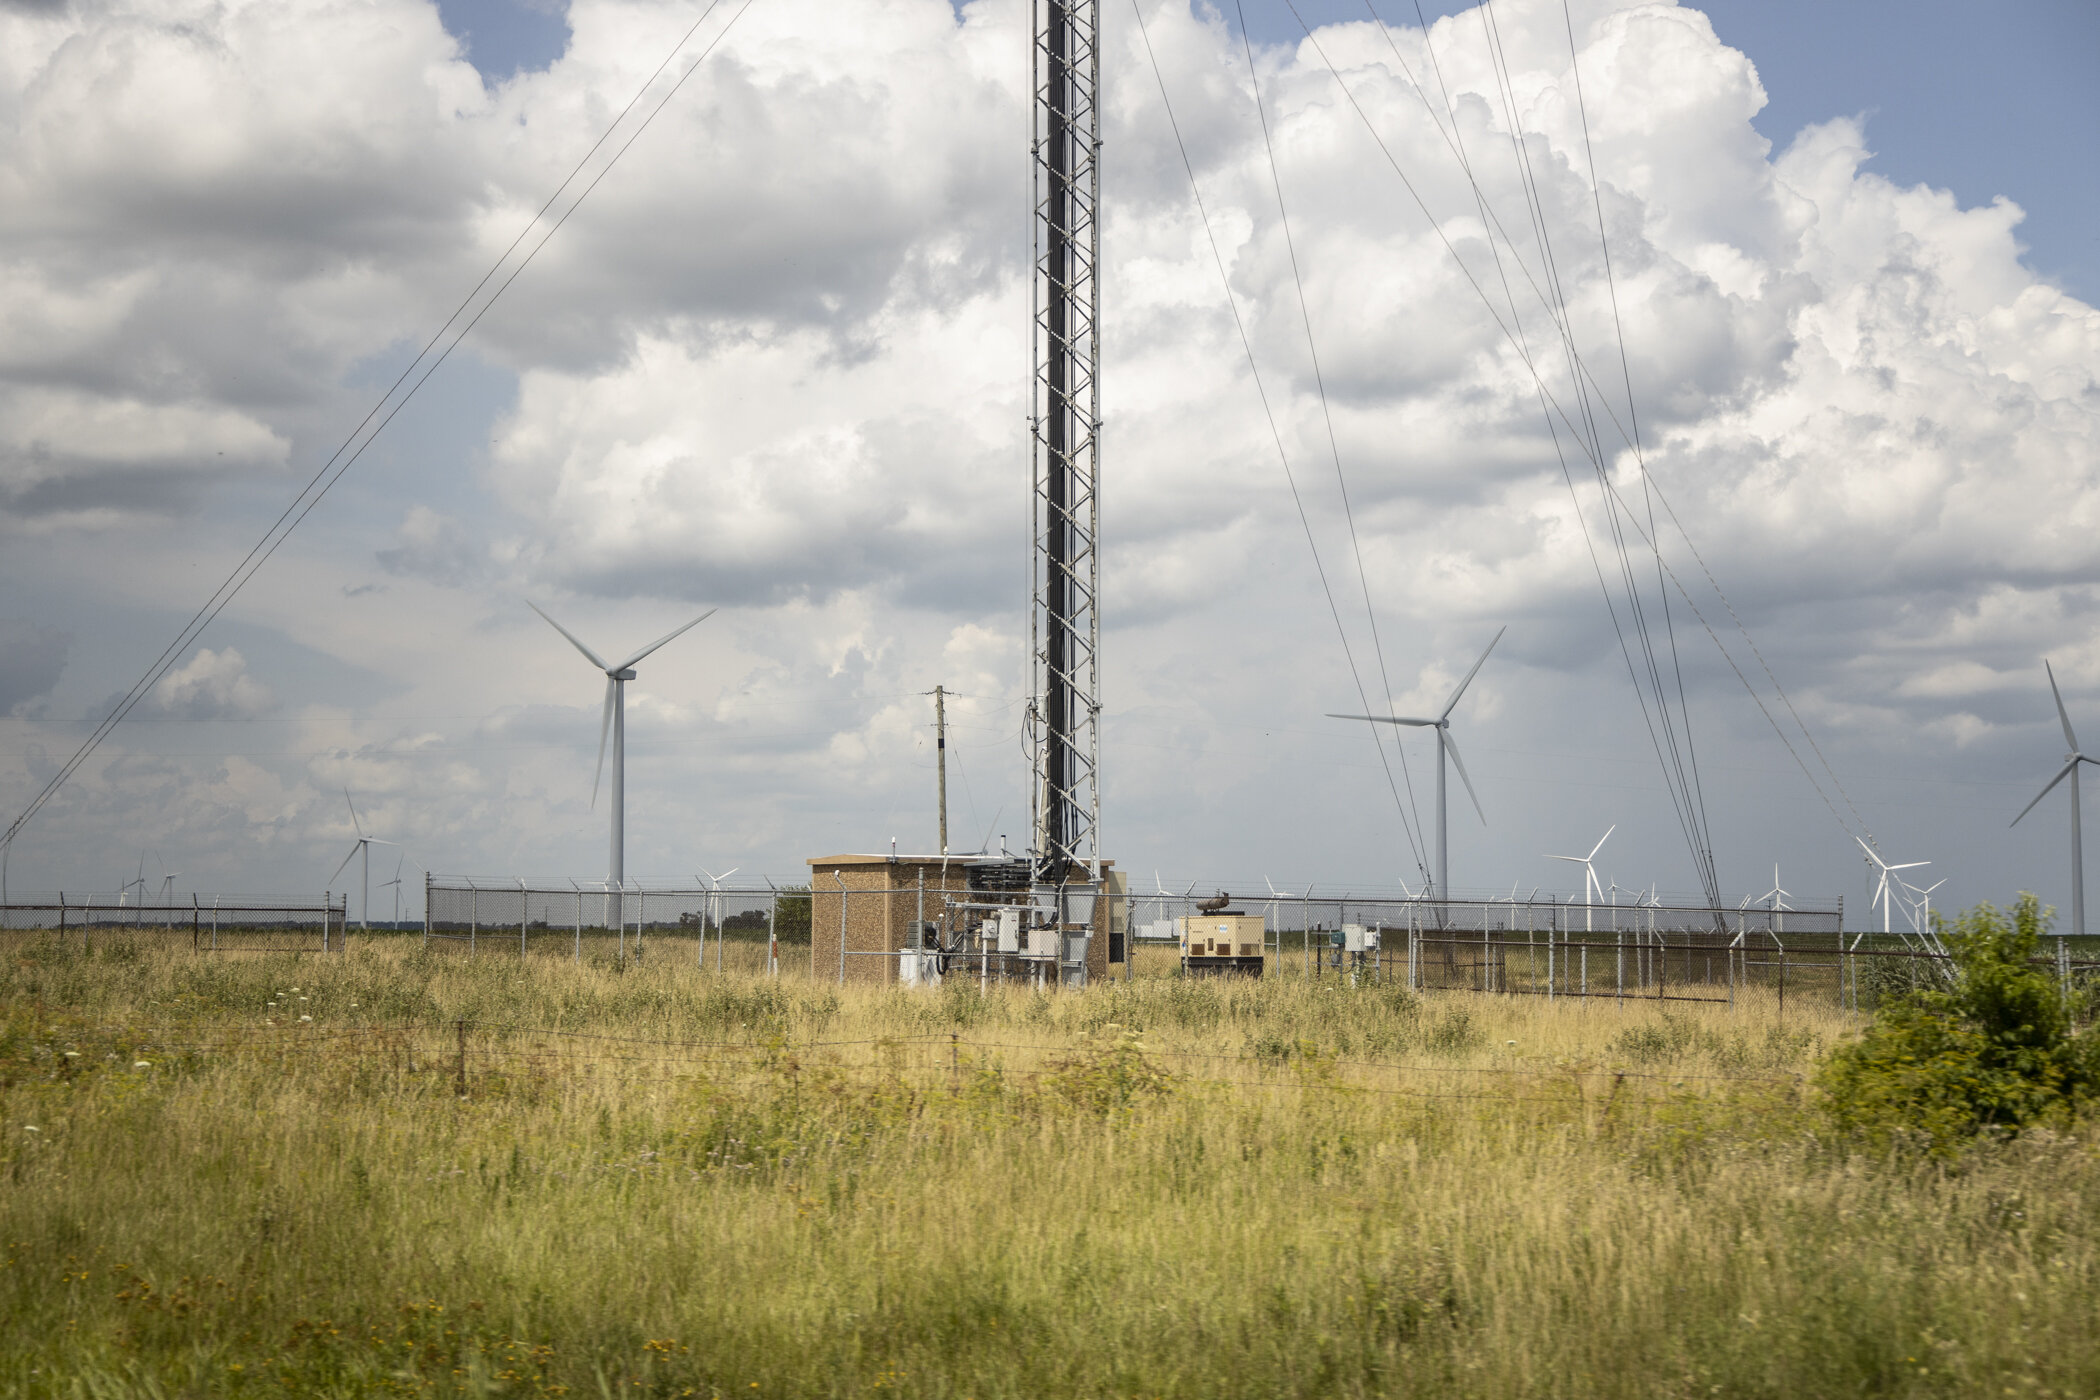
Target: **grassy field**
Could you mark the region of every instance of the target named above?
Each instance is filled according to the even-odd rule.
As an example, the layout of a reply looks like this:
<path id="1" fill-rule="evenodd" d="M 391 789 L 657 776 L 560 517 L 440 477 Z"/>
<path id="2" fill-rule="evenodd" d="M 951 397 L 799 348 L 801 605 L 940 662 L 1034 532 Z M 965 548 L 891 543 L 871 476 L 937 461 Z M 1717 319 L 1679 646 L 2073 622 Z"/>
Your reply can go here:
<path id="1" fill-rule="evenodd" d="M 1237 985 L 1153 977 L 1078 993 L 876 992 L 749 975 L 760 950 L 732 940 L 727 973 L 695 970 L 692 943 L 654 938 L 642 963 L 426 953 L 378 940 L 337 956 L 214 958 L 111 941 L 88 956 L 25 935 L 0 943 L 1 1392 L 29 1396 L 476 1394 L 1033 1397 L 2090 1395 L 2099 1392 L 2100 1187 L 2091 1140 L 2043 1135 L 1941 1164 L 1853 1153 L 1824 1128 L 1802 1076 L 1854 1023 L 1804 1000 L 1676 1011 L 1277 980 Z"/>

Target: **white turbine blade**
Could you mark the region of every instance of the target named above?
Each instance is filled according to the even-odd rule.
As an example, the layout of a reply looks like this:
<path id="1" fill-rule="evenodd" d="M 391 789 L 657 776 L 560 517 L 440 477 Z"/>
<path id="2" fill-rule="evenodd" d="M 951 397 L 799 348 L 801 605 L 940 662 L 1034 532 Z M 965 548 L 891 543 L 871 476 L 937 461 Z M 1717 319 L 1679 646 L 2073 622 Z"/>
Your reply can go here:
<path id="1" fill-rule="evenodd" d="M 609 671 L 622 668 L 608 666 L 601 658 L 565 628 L 528 599 L 528 605 L 562 635 L 600 670 Z"/>
<path id="2" fill-rule="evenodd" d="M 1561 855 L 1547 855 L 1546 858 L 1564 861 L 1574 863 L 1586 863 L 1586 858 Z"/>
<path id="3" fill-rule="evenodd" d="M 1930 860 L 1893 865 L 1886 867 L 1889 871 L 1894 871 L 1912 868 L 1917 868 L 1931 864 Z"/>
<path id="4" fill-rule="evenodd" d="M 1496 634 L 1470 670 L 1454 689 L 1439 715 L 1439 720 L 1447 719 L 1495 646 L 1507 630 L 1505 625 Z"/>
<path id="5" fill-rule="evenodd" d="M 2013 820 L 2011 825 L 2016 826 L 2051 790 L 2076 769 L 2079 759 L 2074 757 L 2067 762 L 2041 791 Z"/>
<path id="6" fill-rule="evenodd" d="M 1423 718 L 1341 714 L 1329 713 L 1325 717 L 1345 719 L 1413 727 L 1436 727 L 1440 721 Z"/>
<path id="7" fill-rule="evenodd" d="M 607 685 L 601 727 L 601 736 L 592 794 L 591 809 L 595 810 L 595 802 L 602 776 L 606 748 L 613 716 L 617 684 L 608 674 Z"/>
<path id="8" fill-rule="evenodd" d="M 365 844 L 361 838 L 351 849 L 349 853 L 329 878 L 328 883 L 331 885 L 353 859 L 355 859 Z"/>
<path id="9" fill-rule="evenodd" d="M 718 609 L 710 608 L 706 612 L 686 623 L 635 653 L 613 670 L 624 670 L 634 666 L 640 661 L 655 651 L 713 615 Z"/>
<path id="10" fill-rule="evenodd" d="M 1615 822 L 1600 839 L 1587 858 L 1592 860 L 1616 829 Z"/>
<path id="11" fill-rule="evenodd" d="M 348 790 L 344 787 L 343 791 L 348 809 L 352 818 L 354 829 L 361 840 L 364 836 L 361 824 Z"/>
<path id="12" fill-rule="evenodd" d="M 727 878 L 737 872 L 738 867 L 733 867 L 729 870 L 722 873 L 724 874 L 714 878 L 718 881 L 727 879 Z"/>
<path id="13" fill-rule="evenodd" d="M 403 866 L 405 863 L 405 850 L 397 860 L 397 867 L 395 873 L 395 882 L 398 883 Z"/>
<path id="14" fill-rule="evenodd" d="M 1874 864 L 1885 869 L 1886 865 L 1879 856 L 1863 839 L 1855 837 L 1856 841 Z"/>
<path id="15" fill-rule="evenodd" d="M 1455 742 L 1448 729 L 1440 728 L 1436 731 L 1440 741 L 1450 756 L 1452 763 L 1476 809 L 1476 813 L 1485 826 L 1485 816 L 1469 778 Z"/>
<path id="16" fill-rule="evenodd" d="M 2061 697 L 2060 691 L 2054 679 L 2053 670 L 2045 658 L 2045 671 L 2048 676 L 2056 706 L 2069 749 L 2075 754 L 2080 748 Z"/>

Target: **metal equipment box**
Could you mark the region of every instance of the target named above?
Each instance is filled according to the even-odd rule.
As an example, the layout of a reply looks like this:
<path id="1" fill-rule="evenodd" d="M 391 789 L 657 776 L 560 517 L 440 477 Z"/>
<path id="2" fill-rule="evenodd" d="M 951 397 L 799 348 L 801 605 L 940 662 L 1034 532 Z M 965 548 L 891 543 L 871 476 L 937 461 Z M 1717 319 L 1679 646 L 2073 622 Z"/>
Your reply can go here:
<path id="1" fill-rule="evenodd" d="M 1181 961 L 1185 973 L 1262 976 L 1266 949 L 1266 930 L 1264 917 L 1231 911 L 1214 914 L 1185 916 L 1181 921 Z"/>

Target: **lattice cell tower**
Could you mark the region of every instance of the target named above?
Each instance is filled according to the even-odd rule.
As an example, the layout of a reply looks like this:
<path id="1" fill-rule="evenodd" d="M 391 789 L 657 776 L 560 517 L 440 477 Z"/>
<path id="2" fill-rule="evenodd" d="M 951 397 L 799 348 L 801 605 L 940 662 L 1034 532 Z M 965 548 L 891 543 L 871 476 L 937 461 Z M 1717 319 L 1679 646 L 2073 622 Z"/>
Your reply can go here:
<path id="1" fill-rule="evenodd" d="M 1033 59 L 1034 119 L 1032 153 L 1034 196 L 1032 591 L 1030 633 L 1033 673 L 1030 714 L 1035 768 L 1032 785 L 1035 880 L 1051 887 L 1098 877 L 1098 609 L 1099 241 L 1098 0 L 1035 0 Z"/>

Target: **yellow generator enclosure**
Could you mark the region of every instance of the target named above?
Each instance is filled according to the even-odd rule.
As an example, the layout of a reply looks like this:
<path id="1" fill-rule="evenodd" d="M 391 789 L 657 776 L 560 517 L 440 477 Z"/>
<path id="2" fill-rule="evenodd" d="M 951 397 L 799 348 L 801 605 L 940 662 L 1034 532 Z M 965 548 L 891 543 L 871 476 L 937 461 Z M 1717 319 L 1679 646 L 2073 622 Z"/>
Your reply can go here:
<path id="1" fill-rule="evenodd" d="M 1192 973 L 1227 973 L 1258 976 L 1262 974 L 1266 944 L 1266 928 L 1263 916 L 1232 912 L 1185 916 L 1181 921 L 1181 950 L 1183 970 Z"/>

